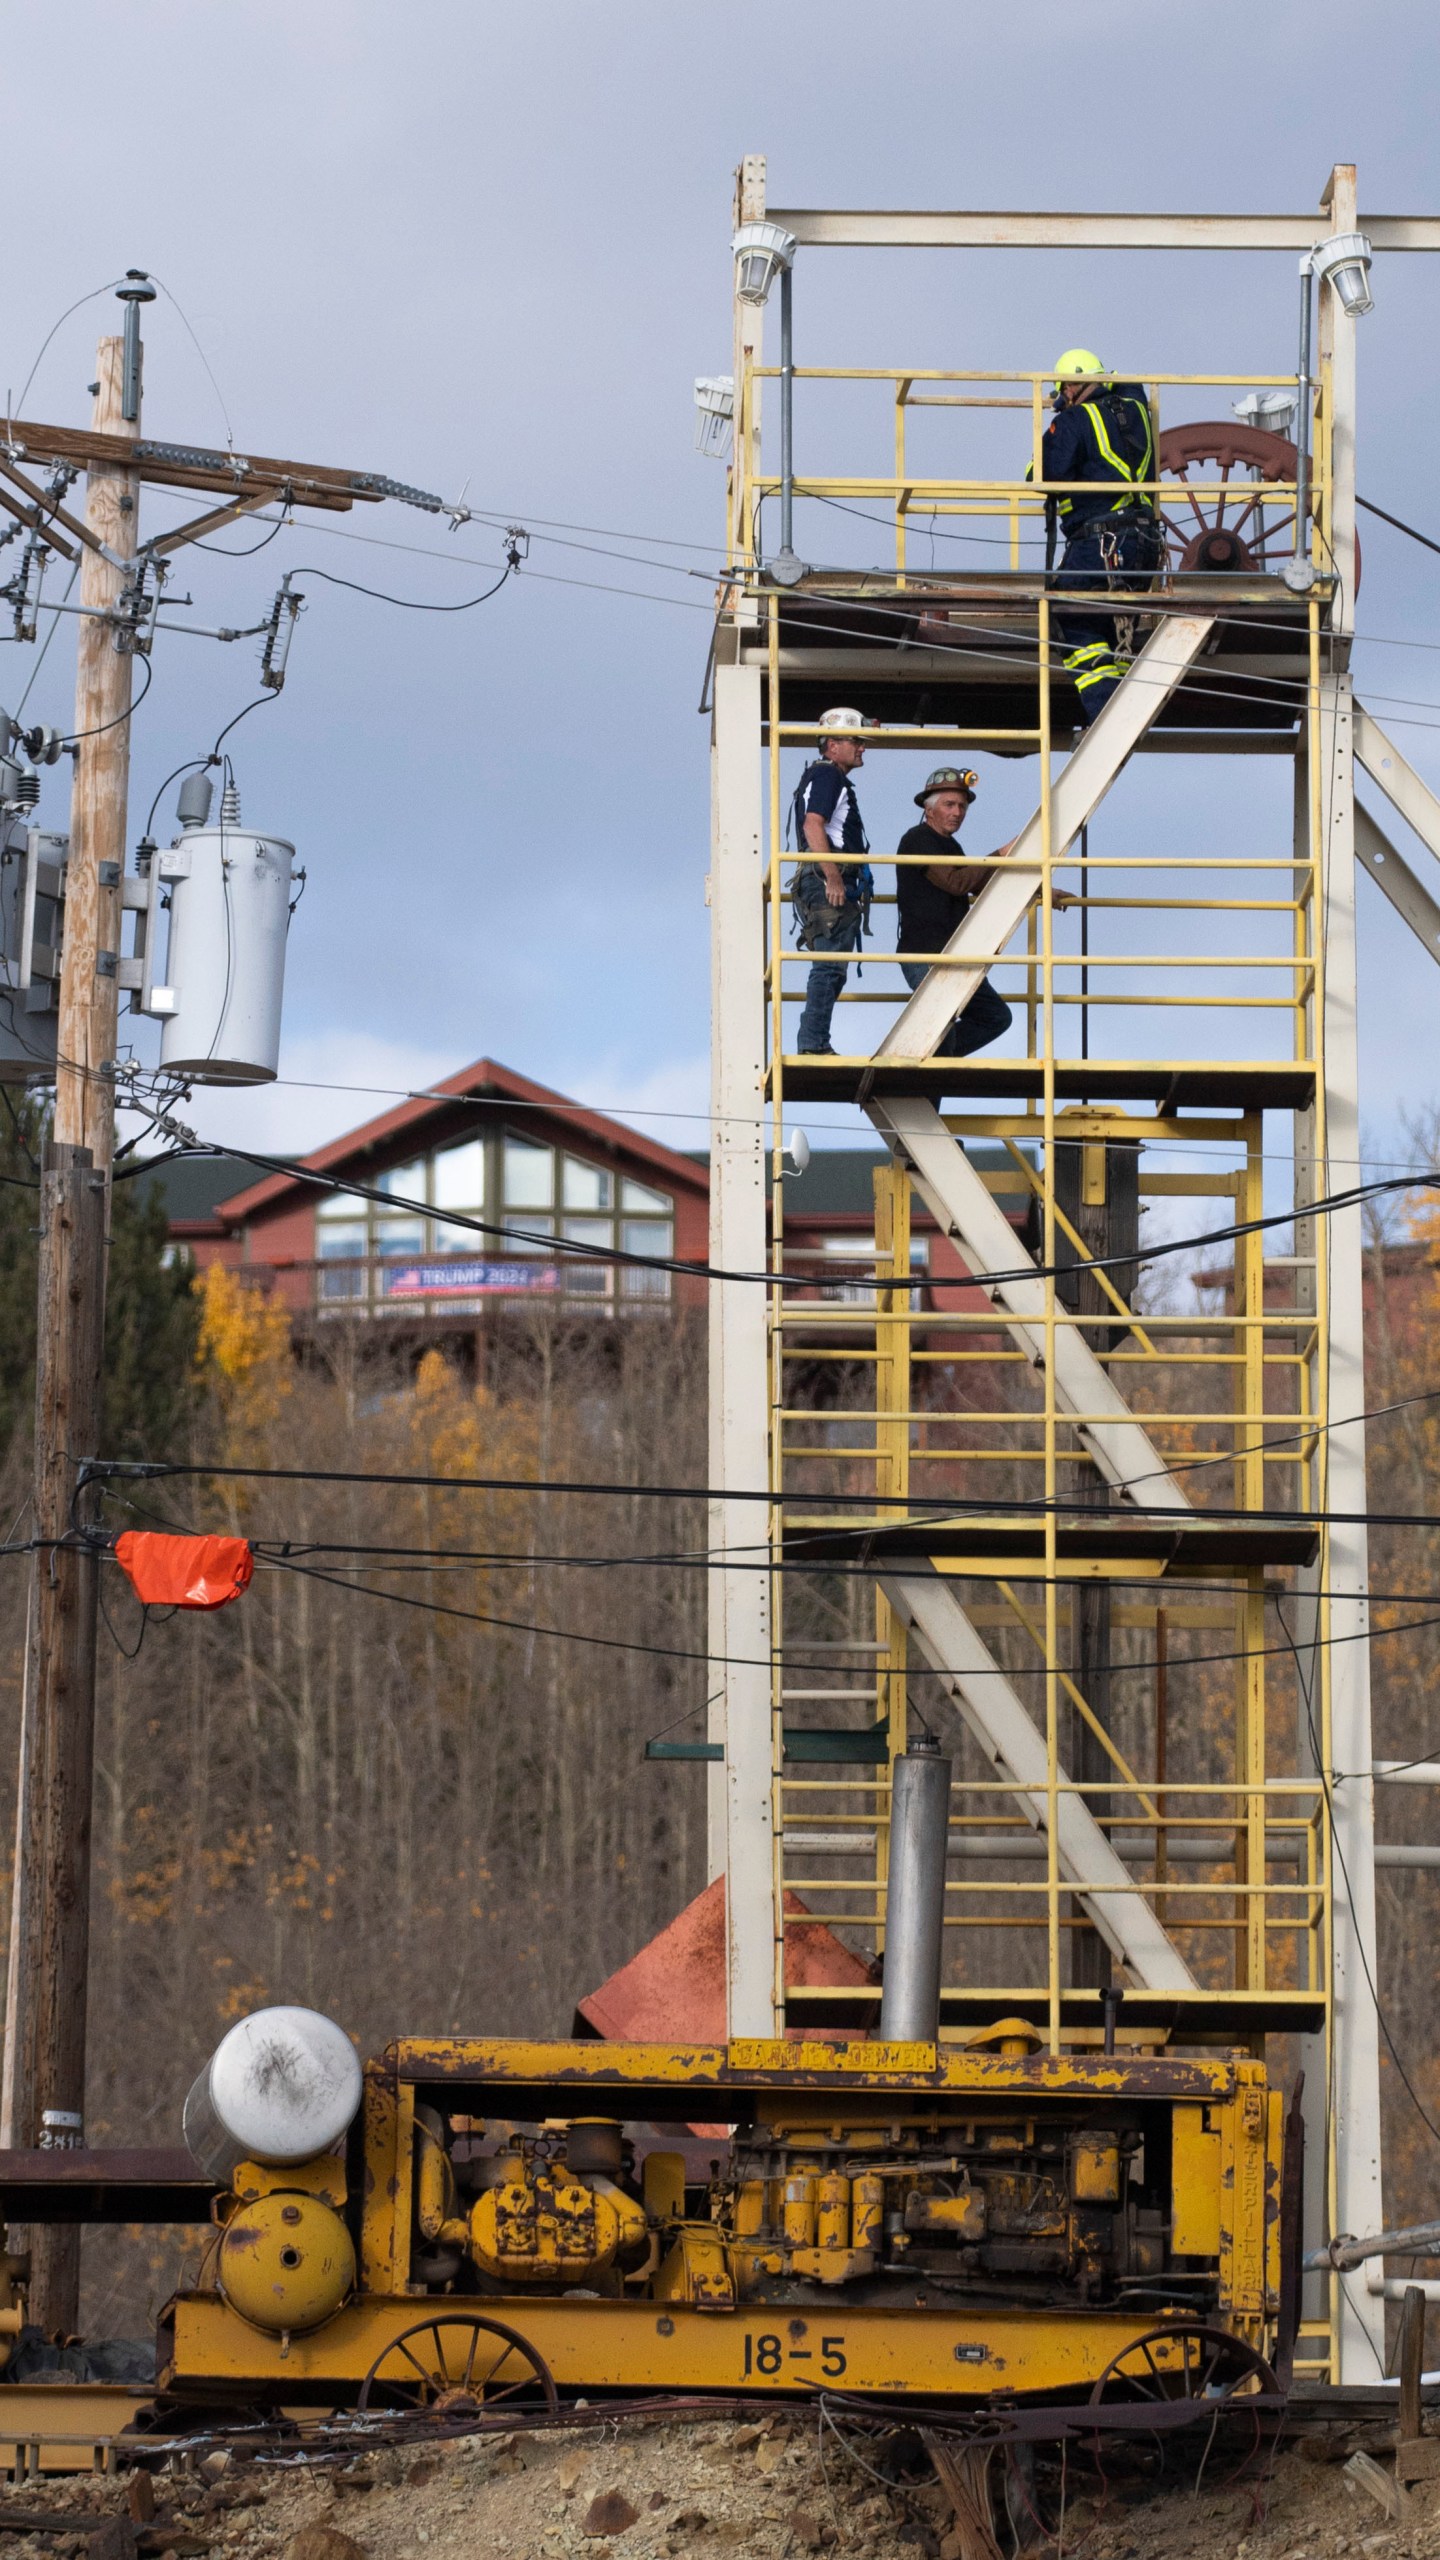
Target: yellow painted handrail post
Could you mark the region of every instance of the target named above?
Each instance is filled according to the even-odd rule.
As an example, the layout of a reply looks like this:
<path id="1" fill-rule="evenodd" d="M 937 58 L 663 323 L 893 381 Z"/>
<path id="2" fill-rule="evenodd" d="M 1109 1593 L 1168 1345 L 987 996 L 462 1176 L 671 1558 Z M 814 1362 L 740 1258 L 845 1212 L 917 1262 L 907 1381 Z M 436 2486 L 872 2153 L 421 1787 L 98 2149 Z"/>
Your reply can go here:
<path id="1" fill-rule="evenodd" d="M 771 1408 L 769 1490 L 774 1498 L 770 1510 L 772 1710 L 772 1838 L 775 1957 L 774 2004 L 775 2018 L 783 2025 L 785 2014 L 785 1927 L 783 1874 L 783 1708 L 784 1662 L 783 1485 L 783 1462 L 778 1412 L 783 1403 L 784 1359 L 784 1145 L 782 909 L 782 822 L 779 630 L 779 597 L 772 594 L 767 602 L 767 818 L 769 839 L 766 883 L 771 1005 L 771 1064 L 770 1266 L 773 1276 L 767 1372 Z"/>
<path id="2" fill-rule="evenodd" d="M 1058 1843 L 1059 1723 L 1057 1543 L 1057 1409 L 1055 1387 L 1056 1302 L 1054 1276 L 1057 1235 L 1055 1215 L 1056 1122 L 1053 939 L 1052 675 L 1049 598 L 1039 605 L 1041 854 L 1040 957 L 1042 983 L 1044 1207 L 1042 1252 L 1047 1275 L 1044 1292 L 1045 1679 L 1048 2037 L 1052 2055 L 1061 2050 L 1061 1942 Z"/>
<path id="3" fill-rule="evenodd" d="M 908 1174 L 891 1161 L 873 1171 L 876 1280 L 888 1277 L 892 1286 L 876 1288 L 875 1436 L 877 1493 L 888 1499 L 908 1500 L 910 1489 L 910 1260 L 911 1198 Z M 875 1606 L 877 1653 L 877 1716 L 887 1720 L 890 1766 L 907 1745 L 907 1632 L 877 1584 Z M 876 1797 L 876 1908 L 882 1913 L 888 1866 L 890 1796 Z"/>

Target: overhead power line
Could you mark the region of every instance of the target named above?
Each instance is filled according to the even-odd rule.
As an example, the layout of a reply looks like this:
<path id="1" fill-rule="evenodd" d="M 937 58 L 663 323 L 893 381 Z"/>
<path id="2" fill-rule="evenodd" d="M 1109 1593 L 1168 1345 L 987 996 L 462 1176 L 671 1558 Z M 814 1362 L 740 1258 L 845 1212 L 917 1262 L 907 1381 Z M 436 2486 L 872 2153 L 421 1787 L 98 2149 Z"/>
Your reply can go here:
<path id="1" fill-rule="evenodd" d="M 443 1475 L 389 1471 L 281 1467 L 194 1461 L 96 1459 L 81 1462 L 80 1485 L 186 1477 L 285 1482 L 356 1484 L 402 1488 L 633 1500 L 741 1502 L 770 1506 L 901 1512 L 907 1526 L 940 1525 L 951 1519 L 1085 1517 L 1084 1506 L 1060 1497 L 935 1496 L 918 1503 L 906 1496 L 800 1491 L 779 1495 L 772 1489 L 647 1484 L 629 1485 L 591 1481 Z M 1440 1530 L 1440 1514 L 1290 1509 L 1267 1504 L 1261 1518 L 1273 1524 L 1307 1528 L 1362 1526 Z M 1203 1527 L 1209 1523 L 1256 1523 L 1254 1507 L 1208 1505 L 1179 1515 L 1173 1507 L 1134 1501 L 1122 1512 L 1109 1515 L 1118 1526 L 1133 1518 L 1180 1527 Z M 874 1539 L 875 1523 L 869 1519 L 839 1525 L 825 1534 Z"/>
<path id="2" fill-rule="evenodd" d="M 446 1210 L 444 1224 L 508 1242 L 512 1250 L 526 1247 L 584 1262 L 669 1271 L 676 1276 L 793 1290 L 814 1289 L 817 1274 L 734 1270 L 696 1260 L 638 1253 Z M 1082 1268 L 1092 1271 L 1122 1268 L 1207 1249 L 1253 1234 L 1294 1226 L 1296 1219 L 1329 1215 L 1395 1191 L 1440 1189 L 1440 1175 L 1418 1177 L 1406 1174 L 1365 1183 L 1283 1211 L 1108 1256 L 1088 1257 Z M 166 1163 L 193 1158 L 249 1163 L 258 1170 L 427 1219 L 435 1214 L 433 1204 L 336 1175 L 295 1160 L 271 1156 L 233 1144 L 226 1146 L 189 1139 L 169 1155 L 131 1169 L 153 1175 Z M 975 1283 L 989 1288 L 1068 1276 L 1075 1266 L 1028 1262 L 1009 1271 L 973 1273 Z M 839 1256 L 827 1263 L 827 1278 L 842 1276 L 850 1266 Z M 921 1288 L 925 1282 L 901 1280 L 891 1287 Z M 873 1277 L 873 1256 L 864 1264 L 866 1277 Z"/>

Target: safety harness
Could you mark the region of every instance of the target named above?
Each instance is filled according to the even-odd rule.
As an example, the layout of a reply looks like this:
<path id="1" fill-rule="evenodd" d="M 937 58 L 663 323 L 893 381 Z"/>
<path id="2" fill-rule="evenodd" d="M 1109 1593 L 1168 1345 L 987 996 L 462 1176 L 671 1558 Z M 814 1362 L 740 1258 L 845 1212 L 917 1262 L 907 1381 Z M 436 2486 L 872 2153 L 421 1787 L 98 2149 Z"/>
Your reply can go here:
<path id="1" fill-rule="evenodd" d="M 787 815 L 784 850 L 795 850 L 801 858 L 790 884 L 792 913 L 797 941 L 802 949 L 813 948 L 810 938 L 812 924 L 805 911 L 798 890 L 805 870 L 819 871 L 821 860 L 803 845 L 803 829 L 800 822 L 799 796 L 805 779 L 803 774 Z M 874 893 L 874 874 L 868 862 L 851 863 L 841 853 L 836 859 L 845 879 L 845 904 L 860 909 L 860 941 L 871 936 L 871 906 Z M 860 823 L 863 852 L 869 850 L 862 819 Z M 796 840 L 792 849 L 792 827 Z M 857 975 L 862 974 L 857 960 Z"/>
<path id="2" fill-rule="evenodd" d="M 1153 424 L 1147 401 L 1134 396 L 1109 392 L 1080 404 L 1094 434 L 1102 465 L 1126 485 L 1108 510 L 1113 517 L 1154 520 L 1154 502 L 1150 497 L 1137 494 L 1133 484 L 1144 484 L 1154 478 L 1155 446 Z M 1140 452 L 1131 460 L 1119 447 L 1133 444 L 1137 425 L 1140 431 Z M 1060 516 L 1070 515 L 1075 505 L 1075 498 L 1060 496 L 1058 503 Z"/>

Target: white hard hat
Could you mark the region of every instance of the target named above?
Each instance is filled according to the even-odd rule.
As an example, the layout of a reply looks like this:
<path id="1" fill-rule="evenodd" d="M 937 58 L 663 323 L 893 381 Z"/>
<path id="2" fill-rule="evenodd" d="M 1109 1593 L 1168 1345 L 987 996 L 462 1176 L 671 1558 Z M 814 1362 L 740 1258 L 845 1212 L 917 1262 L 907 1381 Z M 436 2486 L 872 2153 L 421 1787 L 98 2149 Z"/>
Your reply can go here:
<path id="1" fill-rule="evenodd" d="M 871 717 L 852 707 L 835 707 L 821 714 L 817 725 L 822 737 L 855 734 L 881 727 L 878 719 Z"/>

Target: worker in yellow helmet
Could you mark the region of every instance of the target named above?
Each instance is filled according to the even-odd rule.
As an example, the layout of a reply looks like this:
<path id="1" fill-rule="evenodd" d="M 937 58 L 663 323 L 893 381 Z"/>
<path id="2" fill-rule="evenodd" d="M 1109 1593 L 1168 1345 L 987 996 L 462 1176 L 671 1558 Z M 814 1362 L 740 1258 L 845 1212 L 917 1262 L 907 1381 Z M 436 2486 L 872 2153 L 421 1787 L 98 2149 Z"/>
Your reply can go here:
<path id="1" fill-rule="evenodd" d="M 1042 440 L 1040 483 L 1066 537 L 1057 587 L 1145 591 L 1164 557 L 1155 496 L 1142 485 L 1156 479 L 1154 423 L 1143 384 L 1115 380 L 1092 350 L 1072 347 L 1057 359 L 1053 418 Z M 1055 615 L 1066 667 L 1076 685 L 1082 724 L 1090 726 L 1123 677 L 1126 665 L 1117 653 L 1116 617 L 1090 604 Z"/>

